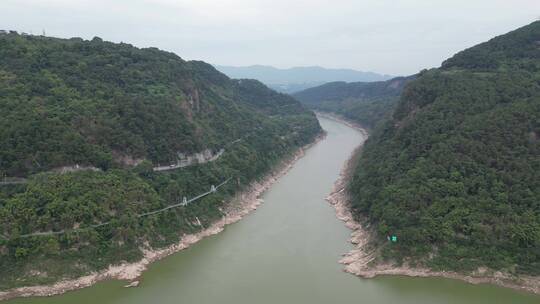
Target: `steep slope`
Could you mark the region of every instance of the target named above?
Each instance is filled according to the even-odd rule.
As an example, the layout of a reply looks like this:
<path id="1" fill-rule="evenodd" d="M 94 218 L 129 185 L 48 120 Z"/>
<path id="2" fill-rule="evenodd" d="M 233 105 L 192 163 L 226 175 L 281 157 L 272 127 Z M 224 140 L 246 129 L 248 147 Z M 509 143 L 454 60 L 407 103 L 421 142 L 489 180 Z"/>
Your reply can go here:
<path id="1" fill-rule="evenodd" d="M 267 174 L 276 165 L 304 145 L 311 142 L 322 131 L 315 116 L 291 97 L 272 91 L 255 80 L 231 80 L 204 62 L 185 61 L 174 54 L 152 48 L 139 49 L 127 44 L 114 44 L 95 38 L 91 41 L 19 35 L 12 32 L 0 34 L 0 176 L 5 177 L 0 186 L 0 290 L 23 285 L 52 282 L 60 278 L 70 278 L 104 268 L 113 262 L 140 260 L 142 247 L 160 248 L 176 241 L 184 234 L 197 232 L 221 218 L 231 196 L 243 189 L 251 182 Z M 203 193 L 226 180 L 230 181 L 215 192 L 192 204 L 150 216 L 140 216 Z M 151 167 L 176 164 L 188 157 L 196 158 L 211 154 L 206 163 L 156 173 Z"/>
<path id="2" fill-rule="evenodd" d="M 1 85 L 3 114 L 0 137 L 3 145 L 0 169 L 11 176 L 37 172 L 68 164 L 77 163 L 81 164 L 90 163 L 104 168 L 113 166 L 121 158 L 136 159 L 147 158 L 154 162 L 165 162 L 173 160 L 177 152 L 196 152 L 208 147 L 212 148 L 222 146 L 226 140 L 240 136 L 244 125 L 239 125 L 235 116 L 243 112 L 258 111 L 249 100 L 239 103 L 232 100 L 244 86 L 228 79 L 203 62 L 186 62 L 173 54 L 151 49 L 140 50 L 129 46 L 103 42 L 97 38 L 87 43 L 78 39 L 57 40 L 28 36 L 2 35 L 0 54 Z M 282 94 L 273 99 L 294 103 Z M 298 105 L 291 114 L 300 113 L 303 109 Z M 260 88 L 253 95 L 266 90 Z"/>
<path id="3" fill-rule="evenodd" d="M 355 121 L 370 129 L 374 127 L 379 122 L 389 117 L 393 110 L 403 89 L 415 76 L 399 77 L 386 81 L 370 82 L 355 82 L 351 83 L 343 82 L 335 82 L 329 83 L 293 94 L 294 97 L 310 108 L 321 111 L 335 113 L 343 116 L 348 119 Z"/>
<path id="4" fill-rule="evenodd" d="M 240 67 L 224 66 L 216 66 L 217 69 L 232 78 L 250 78 L 259 80 L 274 89 L 278 91 L 291 94 L 308 88 L 317 86 L 328 82 L 339 81 L 362 81 L 366 82 L 373 81 L 383 81 L 391 78 L 391 76 L 378 74 L 371 72 L 366 72 L 348 69 L 330 69 L 316 66 L 312 67 L 295 67 L 287 69 L 280 69 L 268 66 L 255 65 L 255 66 Z"/>
<path id="5" fill-rule="evenodd" d="M 459 53 L 443 63 L 441 68 L 422 72 L 404 91 L 391 120 L 376 130 L 365 145 L 349 188 L 352 195 L 352 209 L 358 220 L 368 219 L 374 230 L 374 243 L 382 249 L 380 257 L 398 264 L 405 261 L 439 270 L 453 270 L 470 272 L 482 267 L 514 274 L 540 274 L 540 21 L 529 25 Z M 387 236 L 397 235 L 397 243 L 387 242 Z"/>

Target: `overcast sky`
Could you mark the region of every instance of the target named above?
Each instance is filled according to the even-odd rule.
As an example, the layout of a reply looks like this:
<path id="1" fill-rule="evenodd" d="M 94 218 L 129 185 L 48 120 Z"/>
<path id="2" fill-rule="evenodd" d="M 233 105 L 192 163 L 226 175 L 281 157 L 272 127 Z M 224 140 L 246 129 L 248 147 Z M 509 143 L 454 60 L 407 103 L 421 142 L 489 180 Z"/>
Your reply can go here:
<path id="1" fill-rule="evenodd" d="M 47 35 L 66 38 L 75 36 L 90 39 L 96 35 L 109 41 L 130 43 L 140 47 L 153 46 L 176 53 L 184 59 L 197 59 L 216 64 L 241 66 L 259 64 L 283 67 L 316 65 L 335 68 L 348 68 L 397 75 L 412 74 L 422 69 L 437 66 L 455 52 L 534 21 L 540 17 L 540 0 L 308 0 L 75 0 L 0 0 L 0 29 L 39 33 L 44 29 Z"/>

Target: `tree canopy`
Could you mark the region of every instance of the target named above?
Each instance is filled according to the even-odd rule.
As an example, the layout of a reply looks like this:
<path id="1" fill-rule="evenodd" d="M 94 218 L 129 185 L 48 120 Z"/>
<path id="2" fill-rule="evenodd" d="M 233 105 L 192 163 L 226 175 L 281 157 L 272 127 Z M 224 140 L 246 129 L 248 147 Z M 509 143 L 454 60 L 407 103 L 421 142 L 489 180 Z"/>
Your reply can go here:
<path id="1" fill-rule="evenodd" d="M 300 147 L 312 141 L 322 131 L 315 116 L 290 96 L 276 93 L 255 80 L 231 80 L 204 62 L 182 60 L 177 55 L 152 48 L 140 49 L 127 44 L 105 42 L 98 38 L 88 41 L 77 38 L 67 39 L 22 35 L 13 32 L 0 34 L 0 176 L 27 178 L 27 183 L 0 185 L 0 290 L 18 286 L 50 283 L 62 278 L 76 277 L 121 261 L 133 261 L 142 257 L 141 246 L 162 247 L 177 241 L 183 234 L 197 232 L 223 216 L 222 212 L 234 194 L 265 174 Z M 225 151 L 217 161 L 164 172 L 153 172 L 152 166 L 175 163 L 179 155 L 200 152 L 207 149 Z M 206 196 L 195 203 L 151 216 L 139 218 L 140 214 L 182 202 L 184 197 L 191 198 L 230 178 L 230 182 L 211 195 Z M 76 165 L 96 169 L 62 173 L 55 168 Z M 27 233 L 69 231 L 58 235 L 18 237 Z M 86 229 L 105 222 L 111 225 Z"/>
<path id="2" fill-rule="evenodd" d="M 310 108 L 325 112 L 332 112 L 341 115 L 346 118 L 357 122 L 369 129 L 373 129 L 378 122 L 388 119 L 394 108 L 404 87 L 416 76 L 410 76 L 408 77 L 397 77 L 387 81 L 369 82 L 354 82 L 350 83 L 342 82 L 335 82 L 329 83 L 313 88 L 308 89 L 294 94 L 294 97 Z"/>
<path id="3" fill-rule="evenodd" d="M 359 220 L 366 219 L 375 224 L 377 236 L 374 241 L 383 247 L 383 257 L 399 262 L 408 259 L 436 269 L 470 271 L 483 267 L 515 273 L 540 274 L 540 21 L 529 25 L 459 53 L 444 62 L 441 68 L 424 71 L 412 82 L 406 86 L 392 116 L 373 132 L 362 152 L 349 188 L 353 198 L 351 207 Z M 398 235 L 399 240 L 395 245 L 386 242 L 386 235 Z"/>

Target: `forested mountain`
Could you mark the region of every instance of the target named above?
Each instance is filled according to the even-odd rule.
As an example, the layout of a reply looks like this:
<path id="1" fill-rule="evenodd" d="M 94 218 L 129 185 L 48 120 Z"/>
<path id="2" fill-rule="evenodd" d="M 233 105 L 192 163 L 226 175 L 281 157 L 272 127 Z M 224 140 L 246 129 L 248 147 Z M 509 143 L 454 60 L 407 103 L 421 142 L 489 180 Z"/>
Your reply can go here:
<path id="1" fill-rule="evenodd" d="M 392 77 L 371 72 L 366 72 L 349 69 L 330 69 L 316 66 L 310 67 L 296 67 L 285 69 L 273 68 L 275 67 L 257 65 L 244 67 L 222 66 L 215 66 L 220 71 L 232 78 L 250 78 L 259 80 L 274 89 L 278 91 L 291 94 L 305 89 L 321 85 L 325 83 L 337 81 L 364 81 L 364 82 L 388 80 Z"/>
<path id="2" fill-rule="evenodd" d="M 178 240 L 182 234 L 196 232 L 220 218 L 229 198 L 252 181 L 266 174 L 279 162 L 300 147 L 312 141 L 322 131 L 314 114 L 288 95 L 277 93 L 255 80 L 232 80 L 204 62 L 186 61 L 174 54 L 153 48 L 141 49 L 125 44 L 105 42 L 98 38 L 88 41 L 77 38 L 63 39 L 24 35 L 12 32 L 0 34 L 0 174 L 3 178 L 0 187 L 0 290 L 15 286 L 52 282 L 59 278 L 78 276 L 123 260 L 132 261 L 141 258 L 141 246 L 162 247 Z M 177 163 L 180 156 L 206 151 L 223 151 L 214 162 L 162 172 L 153 172 L 152 167 Z M 187 206 L 143 218 L 139 215 L 198 195 L 227 179 L 231 180 L 215 193 Z M 19 237 L 38 232 L 54 232 L 89 227 L 89 228 L 56 235 Z M 27 178 L 21 183 L 9 183 L 12 177 Z M 97 228 L 90 228 L 107 222 L 111 224 Z"/>
<path id="3" fill-rule="evenodd" d="M 382 248 L 382 257 L 399 263 L 405 259 L 437 269 L 469 271 L 484 267 L 511 273 L 540 275 L 540 21 L 529 25 L 461 52 L 444 62 L 440 68 L 422 72 L 404 90 L 392 118 L 374 132 L 365 145 L 349 187 L 352 195 L 352 208 L 359 220 L 368 219 L 375 228 L 375 240 Z M 397 235 L 398 243 L 387 242 L 388 235 Z"/>
<path id="4" fill-rule="evenodd" d="M 405 85 L 414 79 L 415 76 L 397 77 L 387 81 L 369 82 L 333 82 L 295 93 L 293 96 L 307 106 L 316 110 L 336 113 L 341 115 L 348 119 L 354 120 L 366 127 L 371 129 L 379 122 L 389 117 L 393 110 Z"/>

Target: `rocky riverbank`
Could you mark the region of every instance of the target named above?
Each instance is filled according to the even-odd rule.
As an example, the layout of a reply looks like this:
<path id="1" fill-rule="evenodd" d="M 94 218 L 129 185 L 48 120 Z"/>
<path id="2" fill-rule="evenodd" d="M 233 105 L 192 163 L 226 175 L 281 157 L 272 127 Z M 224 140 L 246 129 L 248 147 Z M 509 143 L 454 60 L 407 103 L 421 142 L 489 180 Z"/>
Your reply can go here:
<path id="1" fill-rule="evenodd" d="M 365 226 L 355 220 L 349 208 L 349 197 L 345 187 L 355 167 L 363 142 L 362 142 L 344 166 L 331 194 L 327 197 L 327 201 L 335 208 L 337 217 L 344 222 L 347 227 L 352 230 L 350 242 L 354 245 L 354 249 L 344 255 L 340 262 L 344 266 L 344 271 L 365 278 L 371 278 L 381 275 L 398 275 L 416 277 L 441 277 L 461 280 L 474 284 L 493 284 L 518 290 L 540 294 L 540 277 L 522 276 L 518 277 L 498 271 L 481 268 L 470 274 L 465 274 L 447 271 L 433 271 L 427 268 L 411 267 L 405 263 L 401 266 L 397 266 L 391 263 L 385 263 L 377 260 L 378 250 L 371 245 L 370 239 L 372 235 Z M 317 114 L 339 121 L 358 130 L 368 137 L 365 129 L 353 122 L 347 121 L 338 116 L 325 113 Z"/>
<path id="2" fill-rule="evenodd" d="M 291 157 L 283 162 L 264 178 L 259 181 L 253 182 L 246 190 L 239 193 L 234 197 L 226 210 L 223 210 L 224 216 L 218 221 L 214 223 L 209 227 L 197 233 L 183 236 L 181 241 L 168 247 L 161 249 L 157 249 L 147 248 L 143 249 L 144 254 L 144 258 L 137 262 L 133 263 L 127 263 L 116 265 L 111 265 L 108 269 L 81 277 L 77 279 L 61 281 L 51 285 L 22 287 L 0 292 L 0 301 L 20 297 L 45 296 L 51 296 L 61 294 L 70 291 L 91 286 L 99 281 L 110 279 L 125 280 L 131 282 L 127 286 L 137 286 L 140 277 L 150 264 L 189 247 L 204 238 L 218 233 L 224 230 L 225 226 L 236 222 L 256 209 L 262 202 L 260 196 L 278 179 L 290 170 L 298 159 L 304 155 L 304 151 L 324 138 L 326 134 L 322 134 L 312 143 L 301 148 Z"/>

